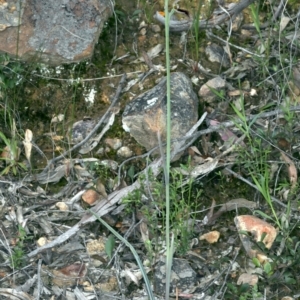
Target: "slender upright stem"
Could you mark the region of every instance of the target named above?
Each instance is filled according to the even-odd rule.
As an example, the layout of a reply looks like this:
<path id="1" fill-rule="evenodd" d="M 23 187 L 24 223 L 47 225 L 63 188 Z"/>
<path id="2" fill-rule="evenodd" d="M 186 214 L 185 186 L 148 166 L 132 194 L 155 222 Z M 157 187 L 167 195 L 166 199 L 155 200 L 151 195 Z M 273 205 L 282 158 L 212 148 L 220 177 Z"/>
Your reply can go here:
<path id="1" fill-rule="evenodd" d="M 169 180 L 170 166 L 171 141 L 171 110 L 170 87 L 170 68 L 169 45 L 169 21 L 170 15 L 168 9 L 169 0 L 165 0 L 165 43 L 166 57 L 166 61 L 167 81 L 166 79 L 167 87 L 167 116 L 166 125 L 167 131 L 166 148 L 165 173 L 165 183 L 166 205 L 166 249 L 167 247 L 166 256 L 166 288 L 165 299 L 169 299 L 169 293 L 171 272 L 172 260 L 172 256 L 173 254 L 172 247 L 170 240 L 170 184 Z"/>

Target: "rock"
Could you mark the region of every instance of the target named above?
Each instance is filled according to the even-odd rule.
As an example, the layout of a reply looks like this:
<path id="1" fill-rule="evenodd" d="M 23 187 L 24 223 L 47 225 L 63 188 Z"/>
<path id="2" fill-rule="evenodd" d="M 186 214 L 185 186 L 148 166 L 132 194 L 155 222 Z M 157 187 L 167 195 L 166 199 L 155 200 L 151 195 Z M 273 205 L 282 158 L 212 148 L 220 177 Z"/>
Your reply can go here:
<path id="1" fill-rule="evenodd" d="M 124 158 L 128 158 L 132 156 L 133 154 L 133 153 L 130 149 L 129 147 L 125 146 L 121 147 L 117 152 L 117 155 Z"/>
<path id="2" fill-rule="evenodd" d="M 61 211 L 68 211 L 70 209 L 66 203 L 64 202 L 58 202 L 54 205 Z"/>
<path id="3" fill-rule="evenodd" d="M 208 57 L 209 60 L 214 63 L 215 62 L 221 64 L 222 67 L 229 68 L 230 66 L 230 60 L 228 55 L 221 46 L 218 45 L 214 43 L 212 43 L 206 47 L 205 52 Z"/>
<path id="4" fill-rule="evenodd" d="M 226 81 L 220 77 L 218 76 L 208 81 L 204 84 L 201 87 L 198 94 L 202 99 L 203 97 L 203 101 L 210 104 L 215 101 L 218 97 L 212 90 L 213 89 L 219 91 L 224 88 L 225 88 L 226 84 Z"/>
<path id="5" fill-rule="evenodd" d="M 87 136 L 94 128 L 97 123 L 96 124 L 96 120 L 94 120 L 88 117 L 86 117 L 82 120 L 78 121 L 73 124 L 72 128 L 71 143 L 76 144 L 80 142 L 87 137 Z"/>
<path id="6" fill-rule="evenodd" d="M 0 51 L 15 57 L 17 52 L 18 58 L 24 61 L 28 61 L 37 60 L 52 65 L 57 65 L 65 63 L 77 62 L 92 57 L 94 46 L 98 39 L 105 22 L 112 13 L 112 8 L 110 0 L 96 0 L 84 1 L 74 0 L 52 1 L 45 0 L 35 1 L 31 0 L 23 1 L 12 0 L 7 2 L 1 1 L 0 6 Z"/>
<path id="7" fill-rule="evenodd" d="M 106 159 L 108 160 L 104 160 L 100 161 L 100 165 L 101 165 L 111 170 L 116 171 L 118 168 L 118 163 L 116 161 L 110 160 Z"/>
<path id="8" fill-rule="evenodd" d="M 117 138 L 108 138 L 106 139 L 105 140 L 105 144 L 109 146 L 111 148 L 115 150 L 118 150 L 121 146 L 122 148 L 122 140 Z"/>
<path id="9" fill-rule="evenodd" d="M 87 137 L 87 136 L 95 127 L 98 124 L 102 117 L 100 117 L 96 119 L 92 119 L 91 117 L 85 116 L 83 119 L 76 122 L 72 125 L 72 128 L 70 128 L 71 132 L 71 143 L 76 144 L 80 142 Z M 118 139 L 106 139 L 105 142 L 106 144 L 116 150 L 122 145 L 122 141 Z M 103 124 L 107 124 L 109 121 L 109 117 L 107 117 L 103 120 Z"/>
<path id="10" fill-rule="evenodd" d="M 152 31 L 155 33 L 161 32 L 161 30 L 160 26 L 156 24 L 151 24 L 153 25 L 150 25 Z"/>
<path id="11" fill-rule="evenodd" d="M 188 293 L 193 290 L 197 283 L 197 273 L 192 269 L 187 260 L 182 259 L 174 258 L 172 263 L 172 267 L 170 288 L 170 292 L 175 294 L 177 287 L 181 293 Z M 154 275 L 154 290 L 156 294 L 161 295 L 165 294 L 165 287 L 166 269 L 165 262 L 161 261 L 156 264 Z"/>
<path id="12" fill-rule="evenodd" d="M 163 143 L 166 139 L 166 113 L 167 115 L 166 76 L 155 87 L 132 100 L 125 108 L 122 118 L 123 127 L 125 131 L 129 132 L 134 137 L 136 141 L 149 150 L 158 145 L 158 138 L 157 133 L 160 132 L 161 140 Z M 171 74 L 171 134 L 172 138 L 176 138 L 184 136 L 187 131 L 197 122 L 198 116 L 198 100 L 196 95 L 193 90 L 191 81 L 187 76 L 182 73 L 179 72 Z"/>

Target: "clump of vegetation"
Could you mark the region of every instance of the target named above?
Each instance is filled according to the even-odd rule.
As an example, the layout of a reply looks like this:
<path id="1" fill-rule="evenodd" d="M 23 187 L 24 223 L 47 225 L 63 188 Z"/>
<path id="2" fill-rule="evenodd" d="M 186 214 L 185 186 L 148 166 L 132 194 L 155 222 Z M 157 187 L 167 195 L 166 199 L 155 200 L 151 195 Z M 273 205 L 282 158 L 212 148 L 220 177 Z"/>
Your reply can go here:
<path id="1" fill-rule="evenodd" d="M 25 258 L 26 252 L 24 248 L 25 248 L 25 240 L 28 239 L 25 229 L 20 225 L 18 227 L 18 232 L 16 241 L 16 245 L 14 247 L 12 251 L 11 260 L 11 264 L 13 269 L 18 269 L 24 266 L 26 262 Z"/>

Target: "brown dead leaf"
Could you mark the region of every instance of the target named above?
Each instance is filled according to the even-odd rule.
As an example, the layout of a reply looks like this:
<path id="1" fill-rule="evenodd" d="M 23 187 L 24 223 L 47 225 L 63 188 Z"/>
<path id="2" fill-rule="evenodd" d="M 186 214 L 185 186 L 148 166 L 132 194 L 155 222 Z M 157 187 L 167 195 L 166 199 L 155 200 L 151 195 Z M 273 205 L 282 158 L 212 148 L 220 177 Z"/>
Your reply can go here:
<path id="1" fill-rule="evenodd" d="M 242 91 L 240 90 L 231 90 L 233 91 L 229 91 L 227 92 L 228 96 L 233 97 L 234 96 L 238 96 L 242 94 Z"/>
<path id="2" fill-rule="evenodd" d="M 3 149 L 2 153 L 1 154 L 1 158 L 6 159 L 8 159 L 6 160 L 10 159 L 10 148 L 7 146 L 6 145 Z"/>
<path id="3" fill-rule="evenodd" d="M 211 206 L 208 213 L 205 217 L 203 221 L 204 225 L 212 224 L 211 223 L 211 221 L 214 214 L 214 209 L 216 205 L 216 203 L 214 199 L 213 198 Z"/>
<path id="4" fill-rule="evenodd" d="M 262 241 L 265 244 L 266 248 L 270 249 L 277 235 L 277 232 L 275 228 L 267 222 L 256 217 L 251 215 L 243 215 L 235 217 L 235 223 L 238 229 L 238 230 L 243 231 L 249 232 L 249 233 L 253 234 L 255 241 L 258 242 Z M 265 235 L 264 237 L 263 239 L 263 235 Z"/>
<path id="5" fill-rule="evenodd" d="M 26 128 L 25 135 L 23 142 L 24 147 L 25 151 L 25 155 L 28 161 L 30 161 L 32 148 L 32 144 L 31 141 L 32 143 L 33 134 L 31 130 L 27 129 Z"/>
<path id="6" fill-rule="evenodd" d="M 295 165 L 293 161 L 282 151 L 281 152 L 281 157 L 288 166 L 288 170 L 289 178 L 291 185 L 291 187 L 292 189 L 296 187 L 297 181 L 297 170 Z"/>
<path id="7" fill-rule="evenodd" d="M 84 263 L 78 262 L 57 270 L 53 270 L 52 273 L 54 277 L 52 283 L 60 287 L 65 287 L 74 285 L 80 283 L 82 283 L 85 276 L 87 272 L 87 269 Z"/>
<path id="8" fill-rule="evenodd" d="M 254 274 L 253 274 L 244 273 L 240 275 L 237 282 L 237 285 L 246 284 L 248 284 L 252 286 L 256 285 L 258 282 L 258 276 Z"/>
<path id="9" fill-rule="evenodd" d="M 149 232 L 147 224 L 145 222 L 141 222 L 140 227 L 141 236 L 143 241 L 144 242 L 150 241 L 149 240 Z"/>
<path id="10" fill-rule="evenodd" d="M 255 257 L 262 263 L 268 260 L 267 256 L 260 251 L 255 249 L 254 245 L 251 240 L 251 237 L 245 234 L 245 232 L 252 234 L 255 241 L 258 242 L 263 242 L 266 248 L 270 249 L 277 235 L 276 229 L 271 225 L 265 221 L 253 216 L 249 215 L 242 215 L 234 218 L 235 223 L 238 230 L 240 238 L 245 249 L 249 257 Z"/>
<path id="11" fill-rule="evenodd" d="M 283 33 L 282 32 L 286 27 L 291 20 L 289 17 L 282 15 L 282 17 L 280 19 L 280 28 L 279 33 Z"/>
<path id="12" fill-rule="evenodd" d="M 96 204 L 99 199 L 100 201 L 100 196 L 98 192 L 93 189 L 88 189 L 90 190 L 86 190 L 82 196 L 83 201 L 92 206 Z"/>
<path id="13" fill-rule="evenodd" d="M 52 140 L 58 142 L 58 141 L 62 141 L 64 138 L 64 136 L 57 135 L 53 135 L 52 138 Z M 61 149 L 63 150 L 62 147 Z M 58 146 L 57 148 L 59 148 Z"/>
<path id="14" fill-rule="evenodd" d="M 99 177 L 96 182 L 96 189 L 98 193 L 103 197 L 101 198 L 107 198 L 107 195 L 106 190 L 104 185 L 100 179 Z"/>
<path id="15" fill-rule="evenodd" d="M 194 155 L 195 153 L 199 155 L 200 157 L 201 155 L 201 154 L 197 147 L 196 146 L 192 146 L 188 148 L 189 153 L 191 152 L 189 151 L 193 152 Z"/>
<path id="16" fill-rule="evenodd" d="M 74 168 L 74 170 L 76 174 L 79 178 L 93 178 L 93 176 L 91 174 L 86 168 L 79 165 L 75 165 Z"/>
<path id="17" fill-rule="evenodd" d="M 218 231 L 213 231 L 206 233 L 200 236 L 199 239 L 200 240 L 205 240 L 209 243 L 211 243 L 209 244 L 215 243 L 219 240 L 220 234 L 220 232 Z"/>

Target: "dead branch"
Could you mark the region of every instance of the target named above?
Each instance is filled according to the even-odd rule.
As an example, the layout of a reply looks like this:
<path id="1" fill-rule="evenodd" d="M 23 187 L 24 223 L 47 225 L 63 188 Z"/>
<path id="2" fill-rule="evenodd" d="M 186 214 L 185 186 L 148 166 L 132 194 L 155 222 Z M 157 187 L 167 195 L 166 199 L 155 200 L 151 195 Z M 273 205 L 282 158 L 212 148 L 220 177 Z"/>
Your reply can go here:
<path id="1" fill-rule="evenodd" d="M 213 15 L 213 17 L 207 20 L 199 20 L 199 29 L 202 29 L 211 28 L 221 24 L 228 20 L 228 19 L 233 18 L 243 10 L 255 1 L 256 0 L 242 0 L 241 2 L 234 4 L 227 10 L 226 11 L 224 7 L 223 9 L 223 13 Z M 170 20 L 169 25 L 170 32 L 171 31 L 176 32 L 180 32 L 189 30 L 192 26 L 194 22 L 195 21 L 191 19 L 189 20 L 182 20 L 178 21 L 174 20 Z M 158 21 L 163 24 L 165 24 L 165 19 L 163 15 L 162 15 L 158 12 L 155 13 L 154 18 Z"/>

